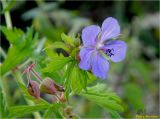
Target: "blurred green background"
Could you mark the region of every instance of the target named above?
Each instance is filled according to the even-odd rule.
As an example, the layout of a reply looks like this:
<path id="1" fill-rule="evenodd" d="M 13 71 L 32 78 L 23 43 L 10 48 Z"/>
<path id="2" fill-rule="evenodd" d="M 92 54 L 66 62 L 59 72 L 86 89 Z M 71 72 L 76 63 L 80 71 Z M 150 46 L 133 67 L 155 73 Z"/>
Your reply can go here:
<path id="1" fill-rule="evenodd" d="M 78 34 L 80 35 L 83 27 L 92 24 L 96 24 L 101 25 L 104 19 L 108 17 L 114 17 L 118 20 L 121 27 L 121 34 L 119 39 L 124 41 L 128 43 L 128 48 L 126 58 L 123 62 L 117 63 L 111 63 L 111 67 L 108 76 L 107 80 L 98 82 L 103 82 L 112 89 L 122 98 L 125 111 L 121 113 L 122 117 L 127 118 L 135 117 L 135 115 L 158 115 L 160 110 L 159 109 L 159 65 L 159 51 L 160 29 L 160 13 L 159 8 L 160 2 L 158 1 L 113 1 L 60 1 L 54 2 L 50 0 L 46 0 L 28 1 L 15 1 L 13 7 L 10 12 L 13 26 L 26 30 L 26 27 L 32 26 L 39 34 L 41 38 L 45 36 L 47 39 L 45 45 L 45 47 L 60 39 L 61 33 L 63 32 L 73 36 Z M 72 99 L 74 110 L 74 112 L 83 118 L 90 118 L 107 117 L 106 112 L 101 108 L 93 103 L 86 100 L 82 98 L 76 96 Z M 12 81 L 12 77 L 7 77 L 7 83 L 10 85 L 7 87 L 8 93 L 8 97 L 11 105 L 16 105 L 25 104 L 25 101 L 21 97 L 20 91 L 17 89 L 17 85 L 13 79 Z M 3 49 L 7 52 L 9 45 L 9 43 L 1 33 L 1 45 Z M 6 26 L 4 15 L 1 15 L 1 24 Z M 1 57 L 1 62 L 3 62 L 3 57 Z"/>

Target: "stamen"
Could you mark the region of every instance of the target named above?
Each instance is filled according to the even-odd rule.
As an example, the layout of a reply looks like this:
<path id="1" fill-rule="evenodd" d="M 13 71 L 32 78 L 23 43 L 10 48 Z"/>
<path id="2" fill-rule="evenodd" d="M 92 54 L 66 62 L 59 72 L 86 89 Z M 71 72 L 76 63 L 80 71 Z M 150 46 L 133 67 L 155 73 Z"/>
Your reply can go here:
<path id="1" fill-rule="evenodd" d="M 107 49 L 106 52 L 107 56 L 112 57 L 110 56 L 114 56 L 113 51 L 114 51 L 113 47 L 112 49 Z"/>

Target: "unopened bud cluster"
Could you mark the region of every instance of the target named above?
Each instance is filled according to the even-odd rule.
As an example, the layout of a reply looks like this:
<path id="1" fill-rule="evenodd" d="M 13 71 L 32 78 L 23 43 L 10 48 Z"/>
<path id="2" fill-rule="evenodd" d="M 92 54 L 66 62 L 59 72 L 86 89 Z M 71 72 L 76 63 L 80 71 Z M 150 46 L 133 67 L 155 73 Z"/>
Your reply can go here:
<path id="1" fill-rule="evenodd" d="M 23 75 L 25 72 L 27 75 L 28 83 L 27 88 L 28 92 L 32 97 L 33 95 L 36 99 L 40 98 L 40 93 L 42 93 L 40 92 L 54 95 L 59 98 L 57 99 L 62 102 L 66 101 L 65 100 L 64 95 L 64 89 L 61 85 L 57 84 L 54 80 L 48 77 L 47 77 L 43 79 L 40 76 L 34 69 L 34 64 L 31 64 L 29 67 L 25 68 L 24 73 L 23 71 Z M 39 83 L 35 81 L 31 80 L 31 74 L 39 81 L 41 82 Z"/>

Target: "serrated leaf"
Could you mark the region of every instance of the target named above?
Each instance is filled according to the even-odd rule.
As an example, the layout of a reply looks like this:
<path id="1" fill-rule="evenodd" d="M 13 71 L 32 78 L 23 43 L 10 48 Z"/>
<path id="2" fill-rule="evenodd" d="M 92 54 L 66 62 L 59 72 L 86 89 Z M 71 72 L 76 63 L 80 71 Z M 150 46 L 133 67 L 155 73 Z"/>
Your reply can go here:
<path id="1" fill-rule="evenodd" d="M 92 74 L 93 73 L 87 72 L 88 77 L 87 82 L 87 84 L 89 84 L 96 80 L 98 78 L 96 77 Z"/>
<path id="2" fill-rule="evenodd" d="M 65 92 L 65 96 L 68 101 L 69 95 L 71 92 L 71 85 L 70 74 L 73 70 L 75 63 L 74 61 L 72 62 L 71 63 L 67 65 L 67 69 L 64 75 L 65 83 L 64 81 Z"/>
<path id="3" fill-rule="evenodd" d="M 18 45 L 19 42 L 22 42 L 23 38 L 22 40 L 22 36 L 24 35 L 24 32 L 20 29 L 18 29 L 14 27 L 13 30 L 7 28 L 3 26 L 1 26 L 0 29 L 2 32 L 6 37 L 6 38 L 11 44 Z"/>
<path id="4" fill-rule="evenodd" d="M 43 110 L 48 108 L 48 105 L 36 105 L 34 106 L 14 106 L 9 108 L 9 118 L 14 117 L 18 117 L 29 114 L 34 112 Z"/>
<path id="5" fill-rule="evenodd" d="M 98 86 L 90 87 L 92 88 L 87 88 L 87 92 L 82 92 L 80 95 L 88 99 L 89 100 L 94 102 L 99 105 L 108 110 L 121 111 L 119 112 L 123 111 L 123 107 L 120 105 L 121 101 L 119 97 L 114 93 L 110 91 L 106 91 L 106 92 L 102 89 L 104 88 L 103 84 L 100 85 L 99 83 Z"/>
<path id="6" fill-rule="evenodd" d="M 79 93 L 83 90 L 81 89 L 85 89 L 86 90 L 87 81 L 88 77 L 87 72 L 80 69 L 79 68 L 76 60 L 73 60 L 68 66 L 67 64 L 67 68 L 64 76 L 65 80 L 64 87 L 65 85 L 65 95 L 68 100 L 69 93 L 72 91 L 75 93 Z"/>
<path id="7" fill-rule="evenodd" d="M 50 63 L 46 65 L 48 66 L 41 71 L 45 72 L 53 72 L 61 69 L 68 63 L 73 59 L 69 57 L 59 56 L 55 56 L 57 57 L 54 57 Z"/>
<path id="8" fill-rule="evenodd" d="M 74 92 L 79 93 L 83 88 L 80 81 L 82 77 L 79 73 L 79 71 L 77 67 L 74 67 L 71 73 L 70 79 L 71 81 L 71 87 Z"/>
<path id="9" fill-rule="evenodd" d="M 69 45 L 68 47 L 65 43 L 61 42 L 55 42 L 51 45 L 53 46 L 47 46 L 51 49 L 56 49 L 60 48 L 64 50 L 69 53 L 70 51 Z"/>
<path id="10" fill-rule="evenodd" d="M 96 93 L 102 92 L 106 89 L 106 85 L 102 84 L 103 83 L 98 83 L 97 85 L 90 87 L 89 88 L 90 91 L 94 91 Z M 96 90 L 95 91 L 95 89 L 96 89 Z"/>
<path id="11" fill-rule="evenodd" d="M 85 89 L 86 87 L 87 81 L 87 77 L 88 79 L 86 72 L 80 69 L 79 68 L 77 65 L 75 65 L 72 72 L 71 71 L 71 76 L 70 77 L 72 90 L 76 93 L 80 93 L 82 89 Z"/>
<path id="12" fill-rule="evenodd" d="M 67 44 L 69 44 L 69 45 L 74 47 L 75 45 L 74 46 L 74 41 L 71 37 L 66 35 L 67 34 L 62 33 L 61 36 L 62 40 Z"/>
<path id="13" fill-rule="evenodd" d="M 48 47 L 46 47 L 44 51 L 45 51 L 46 55 L 50 58 L 53 58 L 59 55 L 52 49 Z"/>
<path id="14" fill-rule="evenodd" d="M 12 45 L 9 49 L 5 60 L 4 61 L 1 66 L 1 72 L 2 76 L 4 74 L 11 69 L 15 67 L 20 63 L 26 58 L 32 54 L 34 50 L 36 41 L 37 39 L 37 34 L 35 35 L 33 35 L 33 30 L 30 28 L 28 28 L 26 34 L 22 33 L 24 32 L 19 29 L 16 29 L 16 28 L 12 30 L 10 29 L 8 29 L 4 27 L 1 28 L 3 29 L 1 29 L 4 34 L 9 41 Z M 34 38 L 34 42 L 33 40 Z"/>

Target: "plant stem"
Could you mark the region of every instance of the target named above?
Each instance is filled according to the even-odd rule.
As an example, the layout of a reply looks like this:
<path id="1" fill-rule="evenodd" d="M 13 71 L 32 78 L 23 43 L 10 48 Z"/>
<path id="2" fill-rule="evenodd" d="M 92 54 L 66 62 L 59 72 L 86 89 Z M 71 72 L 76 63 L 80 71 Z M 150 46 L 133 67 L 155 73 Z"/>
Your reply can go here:
<path id="1" fill-rule="evenodd" d="M 6 11 L 4 15 L 5 17 L 6 24 L 7 28 L 13 29 L 12 28 L 12 23 L 10 13 L 9 11 Z M 12 73 L 16 80 L 18 80 L 24 83 L 21 77 L 22 77 L 19 71 L 15 72 L 12 72 Z M 34 112 L 33 114 L 35 118 L 36 119 L 41 119 L 41 116 L 39 112 Z M 7 1 L 6 0 L 2 0 L 3 10 L 7 5 Z M 26 99 L 27 103 L 30 105 L 36 105 L 31 101 Z M 2 87 L 3 89 L 1 90 L 5 91 L 4 88 L 4 87 Z M 5 95 L 8 93 L 4 92 Z M 3 81 L 3 79 L 0 80 Z"/>
<path id="2" fill-rule="evenodd" d="M 7 27 L 8 28 L 12 29 L 12 25 L 10 13 L 9 11 L 6 11 L 4 14 Z M 2 2 L 3 10 L 7 5 L 7 1 L 6 0 L 2 0 Z"/>
<path id="3" fill-rule="evenodd" d="M 34 76 L 38 78 L 36 79 L 40 79 L 38 80 L 42 81 L 42 79 L 37 72 L 33 69 L 31 71 Z"/>
<path id="4" fill-rule="evenodd" d="M 3 104 L 4 102 L 5 107 L 3 107 L 4 109 L 5 111 L 5 109 L 8 110 L 9 100 L 9 96 L 7 95 L 8 93 L 8 88 L 6 84 L 7 84 L 5 79 L 3 79 L 5 78 L 1 76 L 1 75 L 1 71 L 0 74 L 1 78 L 0 79 L 0 90 L 2 94 L 4 100 Z M 0 51 L 4 59 L 6 58 L 6 54 L 4 50 L 3 50 L 1 46 L 0 47 Z M 5 118 L 6 115 L 4 113 L 3 115 L 0 111 L 1 115 L 0 114 L 0 118 Z M 2 0 L 2 2 L 3 2 L 3 1 Z M 1 98 L 1 100 L 2 100 L 2 99 Z"/>

